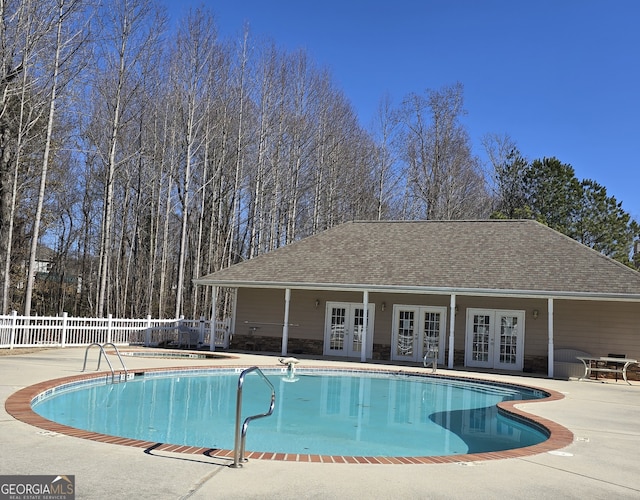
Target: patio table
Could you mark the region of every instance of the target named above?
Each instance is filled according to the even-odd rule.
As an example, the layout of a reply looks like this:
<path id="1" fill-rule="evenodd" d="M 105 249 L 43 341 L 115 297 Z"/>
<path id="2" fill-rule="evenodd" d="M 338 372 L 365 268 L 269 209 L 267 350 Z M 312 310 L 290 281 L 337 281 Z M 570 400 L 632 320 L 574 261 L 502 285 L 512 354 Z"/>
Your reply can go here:
<path id="1" fill-rule="evenodd" d="M 631 385 L 627 378 L 627 369 L 629 365 L 638 363 L 637 359 L 610 357 L 591 357 L 581 356 L 576 358 L 581 360 L 585 368 L 585 374 L 578 380 L 588 379 L 592 372 L 601 372 L 622 374 L 624 381 Z M 611 368 L 609 364 L 623 365 L 621 367 Z M 608 363 L 604 366 L 600 366 L 599 363 Z"/>

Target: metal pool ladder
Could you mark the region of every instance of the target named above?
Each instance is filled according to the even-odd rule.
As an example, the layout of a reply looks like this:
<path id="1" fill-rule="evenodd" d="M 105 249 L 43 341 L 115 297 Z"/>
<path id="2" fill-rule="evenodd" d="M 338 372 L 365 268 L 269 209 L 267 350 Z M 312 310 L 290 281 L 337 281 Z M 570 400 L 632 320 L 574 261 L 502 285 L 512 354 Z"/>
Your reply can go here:
<path id="1" fill-rule="evenodd" d="M 275 389 L 271 382 L 257 366 L 253 366 L 244 370 L 239 376 L 237 394 L 235 430 L 234 456 L 234 460 L 231 467 L 235 468 L 242 467 L 242 462 L 248 461 L 244 457 L 246 435 L 249 423 L 253 420 L 269 416 L 273 413 L 275 405 Z M 245 376 L 255 370 L 271 389 L 271 399 L 269 408 L 266 413 L 250 416 L 245 419 L 243 425 L 240 424 L 242 403 L 242 393 Z"/>
<path id="2" fill-rule="evenodd" d="M 104 355 L 110 369 L 111 373 L 111 380 L 113 384 L 115 381 L 115 372 L 108 358 L 104 349 L 105 346 L 111 346 L 115 351 L 122 365 L 124 372 L 126 382 L 129 379 L 127 370 L 125 365 L 122 359 L 118 349 L 113 343 L 109 342 L 102 345 L 96 342 L 95 342 L 86 347 L 85 353 L 84 362 L 82 370 L 84 372 L 86 367 L 88 351 L 93 346 L 99 346 L 100 352 L 98 360 L 98 364 L 96 370 L 99 370 L 102 357 Z"/>
<path id="3" fill-rule="evenodd" d="M 429 344 L 425 353 L 423 360 L 423 365 L 426 369 L 430 364 L 432 369 L 432 373 L 436 373 L 437 368 L 438 356 L 438 346 L 433 345 Z"/>

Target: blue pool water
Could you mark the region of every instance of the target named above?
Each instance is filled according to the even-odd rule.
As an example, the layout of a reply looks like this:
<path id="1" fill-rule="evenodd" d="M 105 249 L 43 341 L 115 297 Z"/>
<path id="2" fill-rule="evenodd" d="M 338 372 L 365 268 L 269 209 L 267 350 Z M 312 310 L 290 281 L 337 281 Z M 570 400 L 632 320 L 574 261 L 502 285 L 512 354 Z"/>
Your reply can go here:
<path id="1" fill-rule="evenodd" d="M 347 372 L 318 373 L 299 369 L 293 383 L 284 372 L 263 370 L 276 389 L 276 406 L 272 416 L 251 422 L 247 433 L 246 450 L 305 454 L 371 456 L 433 456 L 498 451 L 536 444 L 548 439 L 543 431 L 497 413 L 496 403 L 507 400 L 535 399 L 546 396 L 542 392 L 518 387 L 494 385 L 433 377 Z M 189 374 L 170 372 L 160 375 L 147 374 L 124 383 L 108 384 L 81 384 L 71 388 L 58 388 L 32 402 L 33 410 L 47 419 L 85 430 L 154 442 L 233 450 L 238 372 L 216 370 Z M 270 389 L 256 372 L 246 375 L 243 391 L 243 417 L 266 412 L 270 401 Z"/>

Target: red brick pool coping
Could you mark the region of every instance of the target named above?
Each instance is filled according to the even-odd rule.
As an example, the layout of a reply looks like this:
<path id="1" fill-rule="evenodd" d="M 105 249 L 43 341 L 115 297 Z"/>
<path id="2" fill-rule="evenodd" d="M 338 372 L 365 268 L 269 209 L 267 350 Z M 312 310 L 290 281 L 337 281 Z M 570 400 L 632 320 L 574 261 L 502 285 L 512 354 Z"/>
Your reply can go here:
<path id="1" fill-rule="evenodd" d="M 260 452 L 245 451 L 245 459 L 269 460 L 312 463 L 371 464 L 436 464 L 472 462 L 525 457 L 557 450 L 567 446 L 573 442 L 573 433 L 566 428 L 550 420 L 529 414 L 515 407 L 523 403 L 541 403 L 559 400 L 565 398 L 562 394 L 553 390 L 496 381 L 496 384 L 524 387 L 541 391 L 550 395 L 541 399 L 521 401 L 507 401 L 497 404 L 500 410 L 522 421 L 528 422 L 544 430 L 549 436 L 546 441 L 532 446 L 493 452 L 439 456 L 420 456 L 398 457 L 374 456 L 346 456 Z M 26 387 L 9 396 L 5 403 L 5 410 L 17 420 L 51 432 L 99 442 L 140 448 L 148 452 L 166 452 L 193 455 L 203 455 L 208 457 L 233 460 L 234 450 L 217 449 L 160 443 L 114 436 L 79 429 L 51 421 L 35 413 L 31 406 L 31 401 L 40 394 L 55 387 L 72 382 L 107 377 L 111 373 L 100 373 L 66 377 L 50 380 Z M 156 371 L 182 371 L 190 369 L 183 367 L 155 368 L 129 371 L 137 374 Z M 493 382 L 469 377 L 456 377 L 447 375 L 440 378 L 459 379 L 484 383 Z M 386 370 L 377 368 L 368 371 L 415 374 L 409 370 Z M 198 370 L 247 368 L 247 366 L 203 367 Z M 367 371 L 363 369 L 332 368 L 331 371 Z M 308 367 L 312 369 L 326 370 L 326 367 Z M 125 373 L 116 371 L 116 376 Z"/>

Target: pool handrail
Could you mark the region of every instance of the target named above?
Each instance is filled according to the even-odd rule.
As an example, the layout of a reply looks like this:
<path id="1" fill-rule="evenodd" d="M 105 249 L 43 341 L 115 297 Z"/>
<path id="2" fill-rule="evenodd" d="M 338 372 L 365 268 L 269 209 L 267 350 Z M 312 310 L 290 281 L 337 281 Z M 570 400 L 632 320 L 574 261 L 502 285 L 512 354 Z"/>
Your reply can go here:
<path id="1" fill-rule="evenodd" d="M 237 468 L 242 466 L 241 462 L 248 461 L 244 458 L 246 435 L 249 423 L 253 420 L 269 416 L 273 413 L 275 406 L 275 388 L 259 367 L 253 366 L 242 371 L 239 377 L 238 384 L 236 410 L 235 430 L 234 453 L 234 460 L 230 467 Z M 266 413 L 249 416 L 245 419 L 241 427 L 240 423 L 242 404 L 242 392 L 245 376 L 255 370 L 268 385 L 271 390 L 271 399 L 269 408 Z"/>
<path id="2" fill-rule="evenodd" d="M 431 364 L 432 373 L 436 373 L 438 360 L 438 347 L 431 344 L 429 344 L 424 355 L 423 362 L 423 367 L 428 368 Z"/>
<path id="3" fill-rule="evenodd" d="M 105 346 L 112 346 L 114 349 L 122 365 L 124 371 L 125 377 L 125 381 L 128 380 L 128 373 L 126 367 L 117 347 L 112 342 L 108 342 L 104 344 L 102 344 L 95 342 L 86 347 L 84 361 L 82 371 L 83 372 L 85 371 L 88 353 L 89 349 L 94 345 L 99 347 L 100 351 L 98 360 L 98 364 L 96 370 L 99 370 L 102 357 L 104 355 L 110 369 L 112 377 L 112 383 L 114 383 L 115 377 L 115 372 L 110 362 L 104 349 Z"/>

